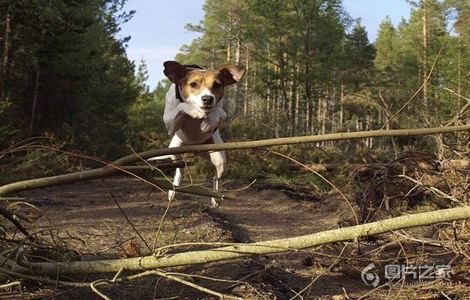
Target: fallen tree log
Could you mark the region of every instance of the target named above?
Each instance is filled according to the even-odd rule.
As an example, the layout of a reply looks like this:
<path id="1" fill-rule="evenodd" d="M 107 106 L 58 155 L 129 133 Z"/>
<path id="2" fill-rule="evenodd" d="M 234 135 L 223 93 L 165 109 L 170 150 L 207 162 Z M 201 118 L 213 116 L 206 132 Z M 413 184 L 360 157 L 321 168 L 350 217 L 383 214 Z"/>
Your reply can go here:
<path id="1" fill-rule="evenodd" d="M 14 261 L 6 259 L 6 265 L 13 271 L 28 274 L 55 276 L 59 274 L 80 274 L 116 272 L 120 270 L 139 271 L 150 269 L 202 264 L 239 258 L 256 255 L 262 255 L 294 251 L 329 243 L 354 240 L 358 238 L 380 234 L 396 230 L 470 218 L 470 206 L 465 206 L 402 216 L 360 225 L 324 231 L 301 236 L 246 244 L 238 244 L 212 249 L 160 255 L 156 254 L 150 256 L 122 259 L 90 261 L 60 262 L 21 262 L 22 267 Z"/>
<path id="2" fill-rule="evenodd" d="M 73 173 L 41 178 L 34 179 L 11 183 L 0 187 L 0 196 L 10 195 L 21 191 L 64 184 L 110 176 L 120 172 L 127 173 L 132 173 L 120 167 L 142 159 L 147 159 L 151 157 L 175 154 L 227 150 L 245 149 L 250 148 L 269 147 L 283 145 L 309 143 L 323 141 L 332 141 L 378 137 L 405 136 L 413 136 L 437 134 L 449 133 L 470 130 L 470 123 L 469 125 L 416 129 L 377 130 L 373 131 L 348 132 L 309 136 L 300 136 L 250 141 L 238 142 L 232 142 L 221 144 L 211 144 L 193 145 L 181 147 L 158 149 L 125 156 L 101 168 Z"/>
<path id="3" fill-rule="evenodd" d="M 360 163 L 330 164 L 305 164 L 308 168 L 317 172 L 330 172 L 347 169 L 348 170 L 352 170 L 363 167 L 366 168 L 373 168 L 380 167 L 384 165 L 383 163 L 376 163 L 368 164 Z M 451 169 L 456 170 L 470 170 L 470 160 L 460 159 L 462 160 L 450 160 L 446 161 L 441 164 L 441 170 L 447 170 Z M 297 164 L 292 164 L 288 166 L 288 170 L 295 171 L 300 170 L 304 170 L 305 168 Z M 439 164 L 439 161 L 435 161 L 436 165 Z"/>

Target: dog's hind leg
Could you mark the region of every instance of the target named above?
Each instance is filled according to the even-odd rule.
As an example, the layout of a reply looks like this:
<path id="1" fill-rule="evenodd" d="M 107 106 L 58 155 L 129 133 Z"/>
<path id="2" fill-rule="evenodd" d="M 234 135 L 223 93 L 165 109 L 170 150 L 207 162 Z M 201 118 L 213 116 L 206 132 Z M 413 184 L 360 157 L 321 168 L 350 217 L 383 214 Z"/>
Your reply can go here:
<path id="1" fill-rule="evenodd" d="M 182 172 L 181 168 L 176 168 L 175 176 L 174 177 L 173 182 L 173 186 L 176 187 L 180 185 L 182 177 Z M 183 142 L 175 135 L 172 139 L 169 145 L 169 148 L 178 147 L 182 146 Z M 173 200 L 176 194 L 175 190 L 173 189 L 168 192 L 168 200 Z M 171 155 L 171 156 L 172 161 L 179 160 L 183 159 L 181 155 Z"/>

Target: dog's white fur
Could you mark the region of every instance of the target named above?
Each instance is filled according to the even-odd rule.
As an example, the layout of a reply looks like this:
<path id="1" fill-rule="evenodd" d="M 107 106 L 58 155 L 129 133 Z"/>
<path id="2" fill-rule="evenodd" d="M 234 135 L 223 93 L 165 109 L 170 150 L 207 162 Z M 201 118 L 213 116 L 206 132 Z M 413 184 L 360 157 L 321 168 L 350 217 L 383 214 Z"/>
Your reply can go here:
<path id="1" fill-rule="evenodd" d="M 214 95 L 210 88 L 201 89 L 198 93 L 190 94 L 183 102 L 176 98 L 176 86 L 174 82 L 170 87 L 165 98 L 165 107 L 163 119 L 169 133 L 173 136 L 168 148 L 211 142 L 218 144 L 224 143 L 223 142 L 218 129 L 223 123 L 227 116 L 224 108 L 224 100 L 223 98 L 217 102 L 216 95 Z M 221 178 L 227 170 L 227 160 L 225 151 L 214 151 L 201 155 L 213 164 L 216 170 L 216 174 L 213 178 L 213 189 L 218 192 Z M 182 170 L 177 167 L 173 182 L 173 186 L 179 186 L 182 178 Z M 211 107 L 207 109 L 207 102 L 203 103 L 202 97 L 212 97 Z M 175 198 L 175 191 L 173 190 L 168 193 L 169 201 Z M 182 155 L 170 155 L 171 160 L 180 160 Z M 211 200 L 213 206 L 218 206 L 217 200 L 213 197 Z M 148 159 L 153 160 L 167 158 L 167 157 L 159 157 Z M 203 69 L 198 71 L 205 72 Z M 239 80 L 238 77 L 235 82 Z M 243 71 L 240 77 L 243 75 Z"/>
<path id="2" fill-rule="evenodd" d="M 214 105 L 212 110 L 208 111 L 203 108 L 203 104 L 201 98 L 203 96 L 214 96 L 209 89 L 205 89 L 200 93 L 191 96 L 184 102 L 180 102 L 176 97 L 175 88 L 175 84 L 172 84 L 165 97 L 165 107 L 163 119 L 168 130 L 169 134 L 174 134 L 185 144 L 199 144 L 208 140 L 211 136 L 214 129 L 222 125 L 227 116 L 223 108 L 224 104 L 224 98 Z"/>

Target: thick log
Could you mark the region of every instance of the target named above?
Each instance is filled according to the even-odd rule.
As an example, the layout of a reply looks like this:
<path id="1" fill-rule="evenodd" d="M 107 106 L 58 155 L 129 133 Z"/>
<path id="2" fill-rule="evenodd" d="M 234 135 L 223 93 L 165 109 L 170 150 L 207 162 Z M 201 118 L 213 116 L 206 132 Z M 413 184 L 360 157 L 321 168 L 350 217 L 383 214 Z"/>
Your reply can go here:
<path id="1" fill-rule="evenodd" d="M 339 164 L 305 164 L 308 168 L 317 172 L 330 172 L 347 169 L 348 170 L 353 170 L 362 167 L 366 168 L 370 167 L 374 168 L 375 167 L 379 167 L 383 166 L 383 163 L 363 164 L 356 163 L 348 164 Z M 470 160 L 465 160 L 449 160 L 444 162 L 441 166 L 441 170 L 448 170 L 452 169 L 461 171 L 470 169 Z M 288 166 L 289 170 L 301 170 L 305 168 L 297 164 L 293 164 Z M 440 162 L 439 161 L 435 161 L 436 165 Z"/>
<path id="2" fill-rule="evenodd" d="M 407 215 L 364 224 L 319 232 L 302 236 L 245 244 L 240 244 L 207 250 L 202 250 L 171 254 L 159 255 L 122 259 L 90 261 L 60 262 L 46 262 L 24 263 L 24 267 L 20 267 L 10 260 L 6 263 L 13 271 L 53 276 L 60 274 L 80 274 L 116 272 L 120 270 L 139 271 L 151 269 L 190 265 L 202 264 L 239 258 L 256 255 L 262 255 L 294 251 L 329 243 L 355 240 L 362 237 L 371 236 L 396 230 L 470 218 L 470 206 L 459 207 Z"/>

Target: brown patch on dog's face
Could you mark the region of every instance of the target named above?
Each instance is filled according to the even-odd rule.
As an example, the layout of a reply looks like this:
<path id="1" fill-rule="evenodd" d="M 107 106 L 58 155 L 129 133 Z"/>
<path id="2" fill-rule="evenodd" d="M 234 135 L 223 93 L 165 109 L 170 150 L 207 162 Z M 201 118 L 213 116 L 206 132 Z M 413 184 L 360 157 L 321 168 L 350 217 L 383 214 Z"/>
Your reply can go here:
<path id="1" fill-rule="evenodd" d="M 179 86 L 182 98 L 186 101 L 192 103 L 205 110 L 209 111 L 213 109 L 216 103 L 222 100 L 226 86 L 236 83 L 241 79 L 245 71 L 243 68 L 232 65 L 227 65 L 217 70 L 205 70 L 189 68 L 174 61 L 168 61 L 163 64 L 165 68 L 164 73 L 171 81 Z"/>
<path id="2" fill-rule="evenodd" d="M 216 102 L 218 102 L 223 98 L 224 94 L 224 90 L 225 86 L 223 82 L 220 78 L 219 73 L 214 71 L 196 70 L 190 70 L 187 74 L 181 83 L 180 88 L 183 98 L 187 99 L 194 95 L 204 94 L 204 92 L 207 94 L 212 94 L 215 98 Z"/>

